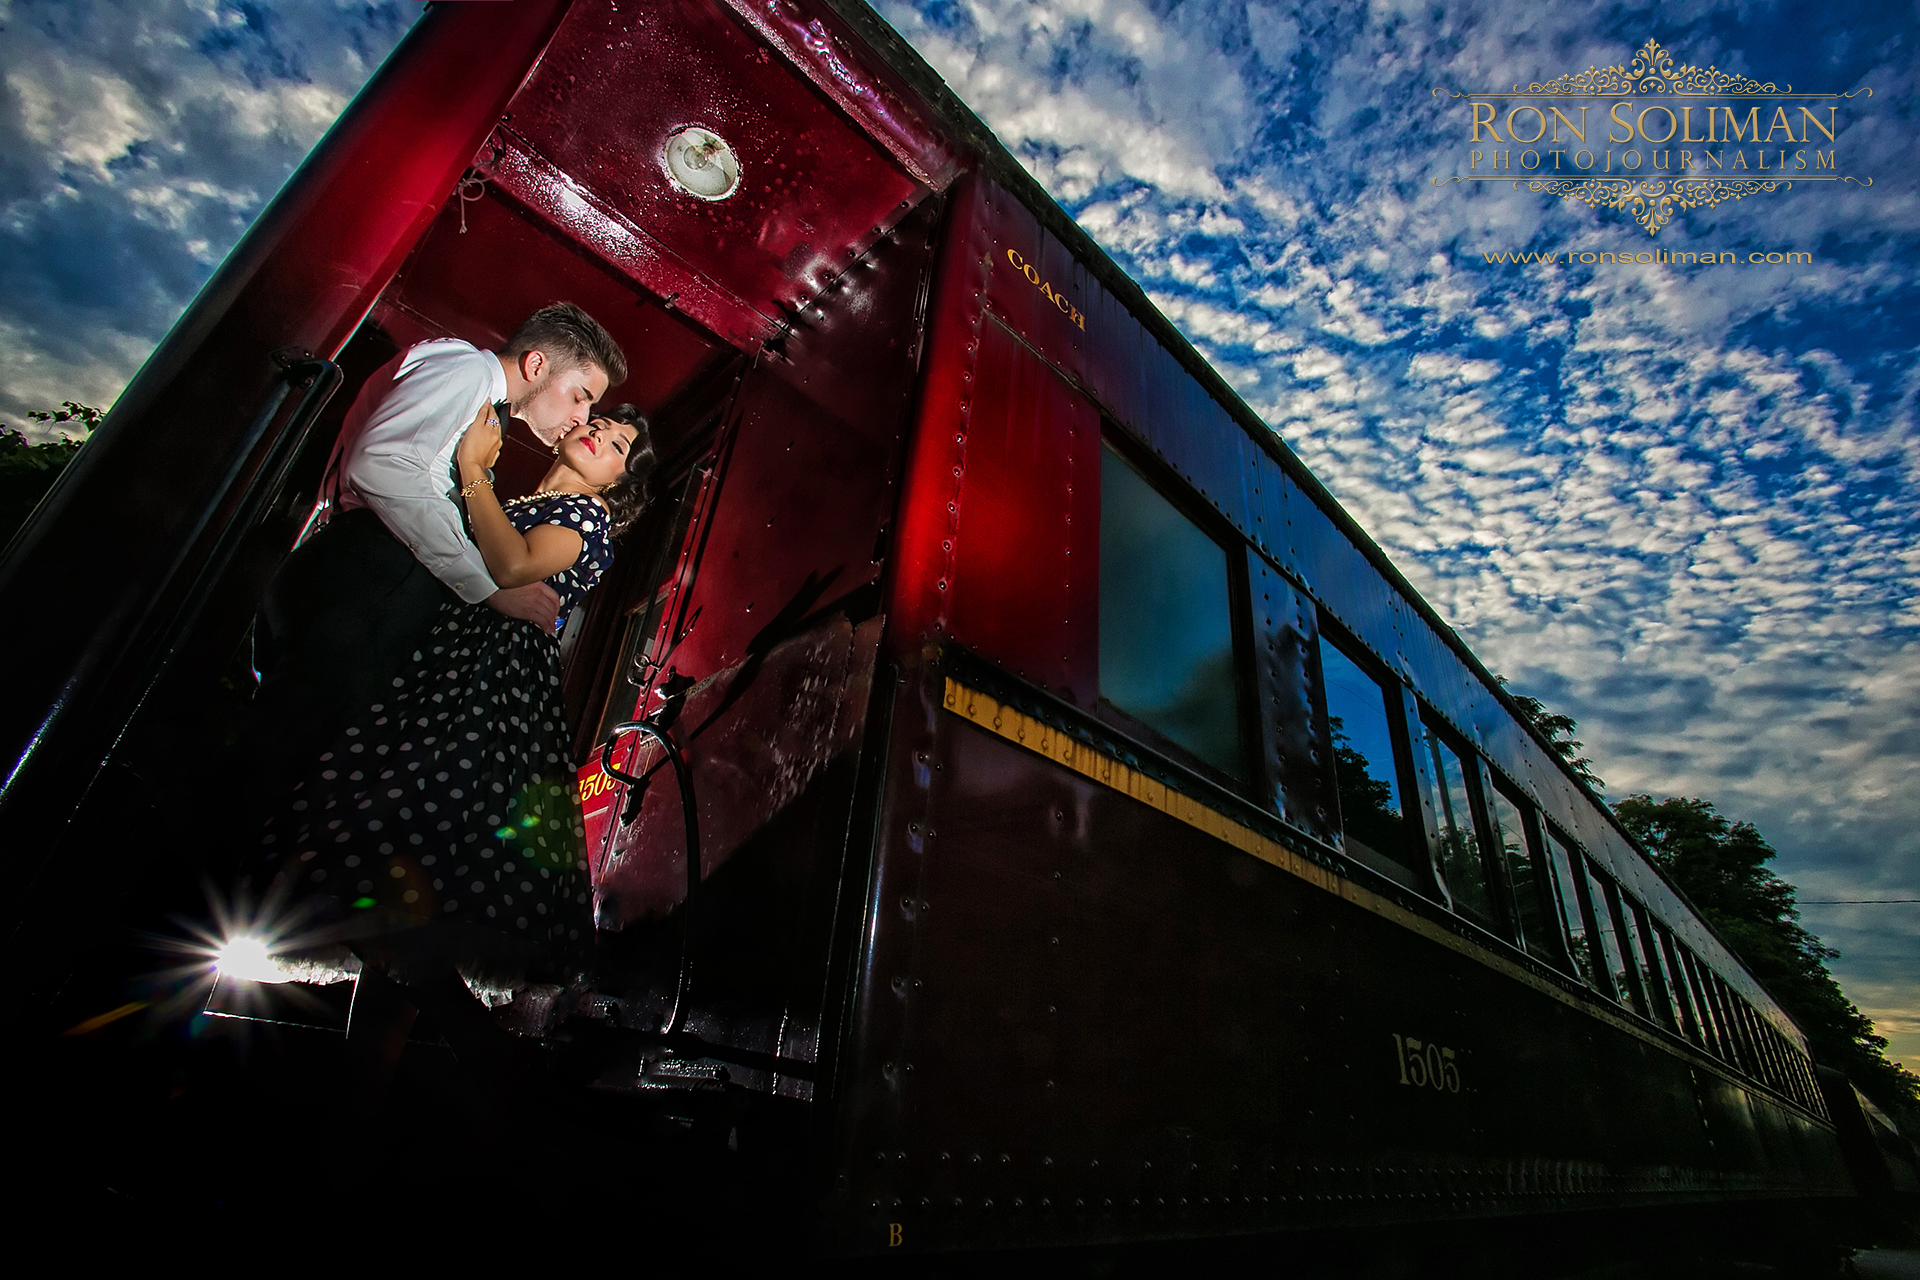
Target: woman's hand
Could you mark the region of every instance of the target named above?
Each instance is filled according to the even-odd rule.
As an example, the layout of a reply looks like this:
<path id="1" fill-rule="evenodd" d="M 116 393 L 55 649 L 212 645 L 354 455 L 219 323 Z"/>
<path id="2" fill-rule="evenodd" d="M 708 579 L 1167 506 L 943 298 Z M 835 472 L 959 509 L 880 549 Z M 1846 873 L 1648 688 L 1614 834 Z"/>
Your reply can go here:
<path id="1" fill-rule="evenodd" d="M 476 476 L 483 475 L 496 462 L 502 446 L 502 430 L 493 405 L 489 404 L 483 406 L 460 440 L 456 450 L 456 460 L 465 478 L 470 471 Z"/>

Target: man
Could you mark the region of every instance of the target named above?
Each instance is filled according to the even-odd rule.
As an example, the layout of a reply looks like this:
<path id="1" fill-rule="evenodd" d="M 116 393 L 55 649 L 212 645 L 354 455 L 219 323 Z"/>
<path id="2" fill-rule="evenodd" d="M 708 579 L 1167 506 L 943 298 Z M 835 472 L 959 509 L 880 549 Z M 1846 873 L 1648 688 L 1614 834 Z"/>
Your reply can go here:
<path id="1" fill-rule="evenodd" d="M 316 760 L 353 714 L 372 704 L 434 627 L 442 604 L 458 598 L 549 627 L 555 624 L 559 598 L 544 582 L 499 590 L 465 529 L 450 466 L 458 440 L 483 406 L 503 402 L 542 439 L 555 440 L 586 421 L 593 402 L 628 375 L 625 357 L 612 336 L 580 307 L 557 302 L 528 316 L 498 355 L 451 338 L 414 344 L 371 376 L 347 416 L 333 457 L 338 480 L 331 520 L 288 557 L 268 587 L 255 621 L 255 665 L 262 678 L 233 758 L 246 795 L 240 807 L 262 816 L 279 804 L 300 770 Z"/>

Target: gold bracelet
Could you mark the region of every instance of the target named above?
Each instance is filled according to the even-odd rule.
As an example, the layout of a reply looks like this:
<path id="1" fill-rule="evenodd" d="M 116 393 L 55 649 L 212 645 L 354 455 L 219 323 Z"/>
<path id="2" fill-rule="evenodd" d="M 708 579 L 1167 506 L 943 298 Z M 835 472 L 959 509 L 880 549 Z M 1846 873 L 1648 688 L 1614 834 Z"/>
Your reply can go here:
<path id="1" fill-rule="evenodd" d="M 491 489 L 493 485 L 491 480 L 486 478 L 480 478 L 465 484 L 458 493 L 463 500 L 470 499 L 480 486 L 484 485 Z"/>

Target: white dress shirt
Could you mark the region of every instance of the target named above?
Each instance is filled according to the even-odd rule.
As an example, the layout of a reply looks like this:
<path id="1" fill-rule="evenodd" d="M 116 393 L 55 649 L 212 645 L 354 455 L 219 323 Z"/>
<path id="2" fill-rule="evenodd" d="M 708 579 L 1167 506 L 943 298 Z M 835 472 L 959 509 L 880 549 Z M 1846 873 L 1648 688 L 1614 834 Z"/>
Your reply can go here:
<path id="1" fill-rule="evenodd" d="M 454 500 L 452 461 L 458 441 L 483 405 L 504 400 L 507 390 L 505 374 L 497 356 L 456 339 L 435 339 L 413 345 L 371 376 L 347 415 L 338 445 L 341 483 L 337 509 L 370 508 L 426 569 L 468 603 L 480 603 L 499 589 L 488 574 L 482 555 L 466 534 L 460 509 Z"/>

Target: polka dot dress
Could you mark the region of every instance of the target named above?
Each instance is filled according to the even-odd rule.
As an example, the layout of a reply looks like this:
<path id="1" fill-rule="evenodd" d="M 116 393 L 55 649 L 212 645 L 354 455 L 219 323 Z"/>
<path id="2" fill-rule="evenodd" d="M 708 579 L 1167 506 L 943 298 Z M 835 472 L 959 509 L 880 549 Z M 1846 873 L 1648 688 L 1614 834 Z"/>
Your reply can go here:
<path id="1" fill-rule="evenodd" d="M 435 630 L 392 682 L 391 693 L 356 717 L 294 790 L 290 805 L 263 828 L 256 882 L 270 880 L 292 898 L 323 896 L 350 913 L 374 908 L 400 921 L 468 921 L 543 947 L 558 961 L 578 955 L 591 932 L 582 832 L 561 696 L 558 642 L 538 627 L 479 605 L 445 604 Z M 573 566 L 546 580 L 559 594 L 564 617 L 611 561 L 607 512 L 590 496 L 563 495 L 505 503 L 510 520 L 523 532 L 539 524 L 557 524 L 580 532 L 584 548 Z"/>

